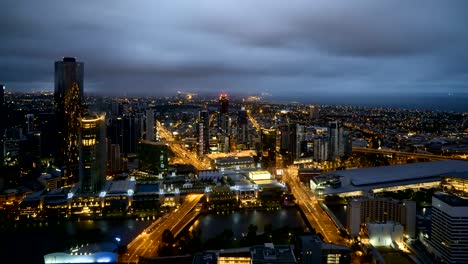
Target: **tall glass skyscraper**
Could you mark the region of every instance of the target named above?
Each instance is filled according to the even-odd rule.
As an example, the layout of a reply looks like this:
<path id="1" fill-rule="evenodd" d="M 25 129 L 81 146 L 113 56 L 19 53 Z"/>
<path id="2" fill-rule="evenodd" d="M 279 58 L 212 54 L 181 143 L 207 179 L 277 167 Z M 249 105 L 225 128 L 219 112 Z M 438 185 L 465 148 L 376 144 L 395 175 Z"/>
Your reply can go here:
<path id="1" fill-rule="evenodd" d="M 54 94 L 56 121 L 57 139 L 56 153 L 55 155 L 56 165 L 64 169 L 64 179 L 68 179 L 68 183 L 76 182 L 78 178 L 78 138 L 80 130 L 80 119 L 83 114 L 83 107 L 82 103 L 83 93 L 83 82 L 84 64 L 81 62 L 77 62 L 75 58 L 66 57 L 61 61 L 55 61 L 55 87 Z"/>
<path id="2" fill-rule="evenodd" d="M 81 118 L 81 132 L 79 138 L 79 173 L 80 179 L 79 184 L 80 188 L 79 192 L 85 194 L 94 194 L 100 192 L 105 183 L 106 169 L 106 136 L 105 115 L 97 116 L 98 115 Z"/>

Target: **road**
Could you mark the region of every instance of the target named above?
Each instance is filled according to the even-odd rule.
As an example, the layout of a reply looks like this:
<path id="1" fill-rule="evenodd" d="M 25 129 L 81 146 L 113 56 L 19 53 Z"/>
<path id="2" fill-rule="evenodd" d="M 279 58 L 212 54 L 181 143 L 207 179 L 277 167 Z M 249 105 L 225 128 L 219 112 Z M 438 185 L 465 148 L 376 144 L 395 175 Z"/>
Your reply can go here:
<path id="1" fill-rule="evenodd" d="M 358 147 L 353 147 L 352 150 L 353 152 L 370 153 L 389 155 L 407 156 L 408 157 L 423 158 L 435 160 L 467 160 L 460 157 L 443 156 L 441 155 L 429 154 L 419 153 L 405 152 L 393 150 L 381 149 L 377 149 Z"/>
<path id="2" fill-rule="evenodd" d="M 178 143 L 174 138 L 171 132 L 166 128 L 158 121 L 156 123 L 157 130 L 160 136 L 160 137 L 164 139 L 163 141 L 169 143 L 169 147 L 171 148 L 172 152 L 185 162 L 185 163 L 193 165 L 197 170 L 206 170 L 210 168 L 210 165 L 200 160 L 197 155 L 186 148 L 181 144 Z"/>
<path id="3" fill-rule="evenodd" d="M 251 114 L 250 110 L 247 110 L 247 115 L 252 124 L 255 128 L 257 131 L 261 131 L 261 127 L 256 120 Z"/>
<path id="4" fill-rule="evenodd" d="M 283 171 L 283 179 L 289 186 L 293 195 L 296 199 L 296 203 L 300 206 L 310 224 L 315 228 L 317 232 L 322 234 L 325 242 L 343 245 L 347 245 L 346 240 L 339 235 L 339 230 L 327 214 L 321 207 L 315 196 L 310 189 L 306 187 L 299 181 L 297 168 L 293 166 L 290 166 Z"/>
<path id="5" fill-rule="evenodd" d="M 165 215 L 154 222 L 127 245 L 127 249 L 125 253 L 120 256 L 120 262 L 125 263 L 137 263 L 139 256 L 151 257 L 156 256 L 158 247 L 162 244 L 162 234 L 165 229 L 171 230 L 173 234 L 179 233 L 180 229 L 184 228 L 188 218 L 194 218 L 190 213 L 201 199 L 204 194 L 191 194 L 186 196 L 181 206 L 170 213 Z"/>

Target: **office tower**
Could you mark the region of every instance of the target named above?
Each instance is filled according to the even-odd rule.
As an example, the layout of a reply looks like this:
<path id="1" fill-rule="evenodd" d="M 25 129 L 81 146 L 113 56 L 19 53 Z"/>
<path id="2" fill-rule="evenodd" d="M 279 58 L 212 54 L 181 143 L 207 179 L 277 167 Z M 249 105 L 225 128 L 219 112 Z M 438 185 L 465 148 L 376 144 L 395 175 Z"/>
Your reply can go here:
<path id="1" fill-rule="evenodd" d="M 296 131 L 295 129 L 296 135 L 294 139 L 296 141 L 294 142 L 295 146 L 292 150 L 294 159 L 297 160 L 301 158 L 302 151 L 302 145 L 305 141 L 306 132 L 306 128 L 304 125 L 296 124 Z"/>
<path id="2" fill-rule="evenodd" d="M 284 160 L 287 164 L 291 164 L 296 157 L 297 139 L 297 124 L 285 124 L 280 127 L 281 139 L 280 151 L 283 156 Z"/>
<path id="3" fill-rule="evenodd" d="M 274 129 L 262 129 L 261 132 L 261 149 L 262 156 L 263 168 L 268 168 L 275 167 L 276 163 L 276 130 Z"/>
<path id="4" fill-rule="evenodd" d="M 112 144 L 108 141 L 107 162 L 108 160 L 107 167 L 107 173 L 113 175 L 120 172 L 124 169 L 125 165 L 124 164 L 124 160 L 121 153 L 119 144 Z"/>
<path id="5" fill-rule="evenodd" d="M 209 153 L 209 114 L 208 110 L 203 110 L 199 112 L 198 135 L 199 149 L 199 156 L 203 156 L 204 154 Z"/>
<path id="6" fill-rule="evenodd" d="M 155 141 L 155 127 L 154 114 L 154 110 L 150 109 L 146 110 L 146 141 Z"/>
<path id="7" fill-rule="evenodd" d="M 84 64 L 81 62 L 77 62 L 75 58 L 66 57 L 61 61 L 55 61 L 55 87 L 54 94 L 55 108 L 57 127 L 57 150 L 55 155 L 56 161 L 56 165 L 65 169 L 64 177 L 71 177 L 70 183 L 76 181 L 78 174 L 78 152 L 79 144 L 78 139 L 80 131 L 80 120 L 83 114 L 82 97 L 83 99 L 83 82 Z"/>
<path id="8" fill-rule="evenodd" d="M 343 128 L 339 122 L 335 121 L 329 123 L 329 128 L 330 150 L 330 156 L 332 159 L 336 159 L 340 157 L 344 156 L 344 147 L 343 132 Z"/>
<path id="9" fill-rule="evenodd" d="M 41 158 L 47 158 L 52 159 L 56 153 L 56 151 L 54 148 L 56 145 L 57 138 L 56 137 L 57 128 L 56 115 L 55 113 L 39 113 L 38 118 L 38 126 L 41 133 Z"/>
<path id="10" fill-rule="evenodd" d="M 160 174 L 167 175 L 168 169 L 168 145 L 164 143 L 160 142 L 155 142 L 143 141 L 139 143 L 138 153 L 139 163 L 139 169 L 146 172 L 156 175 Z"/>
<path id="11" fill-rule="evenodd" d="M 136 153 L 137 146 L 139 137 L 138 132 L 139 127 L 137 123 L 137 119 L 131 116 L 121 116 L 110 119 L 107 129 L 108 133 L 107 134 L 112 144 L 117 144 L 120 146 L 120 150 L 123 154 L 127 155 L 130 153 Z"/>
<path id="12" fill-rule="evenodd" d="M 35 178 L 39 176 L 41 171 L 41 133 L 36 131 L 37 132 L 32 132 L 28 133 L 20 140 L 19 147 L 19 158 L 20 174 L 23 176 L 32 176 Z"/>
<path id="13" fill-rule="evenodd" d="M 228 114 L 229 106 L 229 100 L 227 94 L 221 94 L 219 98 L 219 112 L 222 114 Z"/>
<path id="14" fill-rule="evenodd" d="M 229 109 L 229 100 L 227 96 L 227 94 L 221 94 L 219 98 L 219 114 L 218 119 L 219 117 L 219 127 L 222 133 L 228 135 L 230 134 L 230 130 Z"/>
<path id="15" fill-rule="evenodd" d="M 247 144 L 248 142 L 248 128 L 247 113 L 244 106 L 238 111 L 237 126 L 237 134 L 238 132 L 237 144 Z"/>
<path id="16" fill-rule="evenodd" d="M 319 236 L 316 235 L 312 236 L 298 236 L 295 241 L 294 250 L 295 255 L 299 264 L 326 263 L 347 264 L 351 263 L 351 250 L 344 246 L 327 243 L 322 242 Z"/>
<path id="17" fill-rule="evenodd" d="M 436 260 L 443 263 L 466 263 L 468 256 L 467 246 L 468 242 L 468 234 L 466 230 L 468 229 L 468 199 L 445 193 L 435 193 L 432 198 L 431 234 L 428 242 L 429 244 L 428 250 L 436 256 Z"/>
<path id="18" fill-rule="evenodd" d="M 25 116 L 26 122 L 26 133 L 30 133 L 34 131 L 35 129 L 34 121 L 35 117 L 34 114 L 28 114 Z"/>
<path id="19" fill-rule="evenodd" d="M 344 151 L 344 155 L 346 156 L 350 156 L 352 153 L 352 137 L 349 131 L 345 131 L 343 134 Z"/>
<path id="20" fill-rule="evenodd" d="M 81 119 L 81 132 L 79 135 L 79 174 L 80 178 L 79 185 L 79 192 L 83 194 L 95 194 L 101 191 L 104 186 L 105 182 L 107 158 L 106 149 L 106 138 L 105 115 L 96 116 L 88 116 Z"/>
<path id="21" fill-rule="evenodd" d="M 327 137 L 320 137 L 313 139 L 313 157 L 314 161 L 325 161 L 329 159 L 329 141 Z"/>

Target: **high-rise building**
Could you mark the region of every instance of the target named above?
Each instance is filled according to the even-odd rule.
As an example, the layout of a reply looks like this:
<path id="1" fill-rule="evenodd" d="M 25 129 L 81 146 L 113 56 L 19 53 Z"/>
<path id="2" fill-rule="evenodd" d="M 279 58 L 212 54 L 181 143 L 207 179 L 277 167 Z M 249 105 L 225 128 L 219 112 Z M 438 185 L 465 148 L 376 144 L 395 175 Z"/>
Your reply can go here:
<path id="1" fill-rule="evenodd" d="M 237 136 L 238 134 L 237 140 L 237 144 L 247 144 L 248 142 L 248 129 L 247 112 L 244 106 L 238 111 L 237 126 Z"/>
<path id="2" fill-rule="evenodd" d="M 218 120 L 219 127 L 222 133 L 228 135 L 230 134 L 229 105 L 229 100 L 227 94 L 221 94 L 219 98 L 219 122 Z"/>
<path id="3" fill-rule="evenodd" d="M 329 141 L 327 137 L 320 137 L 313 139 L 313 157 L 314 161 L 325 161 L 329 159 Z"/>
<path id="4" fill-rule="evenodd" d="M 140 127 L 136 118 L 132 116 L 120 116 L 118 117 L 110 118 L 107 129 L 108 133 L 107 134 L 112 144 L 119 144 L 121 153 L 127 155 L 130 153 L 135 153 L 137 152 L 136 148 L 138 143 L 139 135 L 138 135 Z"/>
<path id="5" fill-rule="evenodd" d="M 31 132 L 22 137 L 19 144 L 19 161 L 20 171 L 21 175 L 26 176 L 30 176 L 39 177 L 41 170 L 41 133 L 37 131 L 35 132 Z"/>
<path id="6" fill-rule="evenodd" d="M 379 222 L 394 221 L 402 224 L 405 228 L 405 232 L 409 237 L 414 238 L 415 236 L 416 214 L 416 203 L 413 201 L 401 201 L 383 197 L 378 198 L 374 198 L 371 194 L 370 197 L 353 198 L 353 199 L 349 201 L 349 207 L 347 215 L 348 232 L 354 237 L 359 235 L 361 225 L 370 222 Z"/>
<path id="7" fill-rule="evenodd" d="M 154 110 L 150 109 L 146 110 L 146 141 L 155 141 L 155 125 L 154 114 Z"/>
<path id="8" fill-rule="evenodd" d="M 205 154 L 209 152 L 209 114 L 208 110 L 203 110 L 199 112 L 199 124 L 198 128 L 199 136 L 198 134 L 199 150 L 199 156 L 203 156 Z"/>
<path id="9" fill-rule="evenodd" d="M 81 119 L 81 131 L 79 135 L 79 157 L 79 173 L 80 177 L 79 186 L 79 192 L 83 194 L 95 194 L 101 191 L 104 186 L 105 182 L 107 158 L 106 149 L 106 138 L 105 115 L 97 116 L 89 116 Z"/>
<path id="10" fill-rule="evenodd" d="M 300 148 L 300 141 L 298 138 L 298 129 L 300 130 L 302 126 L 299 124 L 285 124 L 280 127 L 281 138 L 280 151 L 283 156 L 285 162 L 288 164 L 292 163 L 296 156 L 298 149 L 297 149 L 299 140 L 299 148 Z"/>
<path id="11" fill-rule="evenodd" d="M 329 123 L 329 129 L 330 151 L 330 156 L 333 160 L 334 159 L 344 156 L 344 145 L 345 147 L 343 136 L 343 128 L 339 122 L 335 121 Z"/>
<path id="12" fill-rule="evenodd" d="M 152 174 L 159 175 L 157 174 L 167 175 L 168 169 L 168 145 L 164 143 L 160 142 L 156 142 L 142 141 L 139 145 L 138 151 L 139 165 L 139 169 L 143 171 L 148 172 Z"/>
<path id="13" fill-rule="evenodd" d="M 219 112 L 222 114 L 228 114 L 229 110 L 229 100 L 227 94 L 221 94 L 219 98 Z"/>
<path id="14" fill-rule="evenodd" d="M 77 181 L 78 171 L 78 149 L 79 144 L 78 139 L 80 131 L 80 120 L 83 114 L 83 107 L 82 103 L 83 93 L 83 84 L 84 64 L 81 62 L 77 62 L 75 58 L 66 57 L 61 61 L 55 61 L 55 87 L 54 94 L 55 108 L 57 127 L 57 150 L 55 155 L 56 161 L 56 165 L 65 169 L 65 177 L 71 177 L 71 182 Z"/>
<path id="15" fill-rule="evenodd" d="M 468 199 L 445 193 L 435 193 L 432 199 L 431 233 L 430 237 L 428 250 L 436 255 L 436 260 L 442 263 L 466 263 L 468 256 L 467 246 L 468 244 Z"/>
<path id="16" fill-rule="evenodd" d="M 275 167 L 276 165 L 276 130 L 274 129 L 262 129 L 261 132 L 261 148 L 263 168 L 268 168 Z"/>
<path id="17" fill-rule="evenodd" d="M 35 118 L 34 114 L 26 114 L 25 118 L 26 120 L 26 133 L 30 133 L 34 131 L 35 131 Z"/>

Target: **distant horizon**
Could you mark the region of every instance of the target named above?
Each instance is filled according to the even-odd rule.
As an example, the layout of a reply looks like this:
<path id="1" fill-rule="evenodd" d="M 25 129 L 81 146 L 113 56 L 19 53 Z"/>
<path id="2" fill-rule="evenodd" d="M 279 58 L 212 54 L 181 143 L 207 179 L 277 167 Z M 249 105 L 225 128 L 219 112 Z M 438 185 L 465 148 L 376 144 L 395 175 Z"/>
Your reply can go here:
<path id="1" fill-rule="evenodd" d="M 214 99 L 218 97 L 220 93 L 227 93 L 230 98 L 237 100 L 250 96 L 260 96 L 263 103 L 291 104 L 295 103 L 319 105 L 353 106 L 358 107 L 396 108 L 403 109 L 426 110 L 434 111 L 451 112 L 468 113 L 468 93 L 440 93 L 442 92 L 410 93 L 403 94 L 401 93 L 351 93 L 331 94 L 319 94 L 319 93 L 276 95 L 261 96 L 261 92 L 257 94 L 231 93 L 225 89 L 218 92 L 207 92 L 197 93 L 198 97 L 205 99 L 213 98 Z M 157 98 L 173 97 L 177 95 L 177 91 L 163 95 L 139 93 L 116 94 L 88 92 L 84 91 L 86 96 L 108 97 Z M 53 90 L 43 91 L 38 90 L 34 91 L 14 91 L 10 90 L 13 94 L 17 94 L 39 93 L 43 92 L 48 93 L 53 93 Z M 189 93 L 194 93 L 194 91 L 190 91 Z"/>

